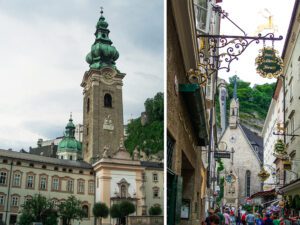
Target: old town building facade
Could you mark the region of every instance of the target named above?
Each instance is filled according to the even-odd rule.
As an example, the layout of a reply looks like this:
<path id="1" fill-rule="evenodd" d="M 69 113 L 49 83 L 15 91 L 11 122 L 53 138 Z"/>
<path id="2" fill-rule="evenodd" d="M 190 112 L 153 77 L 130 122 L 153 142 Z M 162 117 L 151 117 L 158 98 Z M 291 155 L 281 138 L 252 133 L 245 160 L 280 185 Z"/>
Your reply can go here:
<path id="1" fill-rule="evenodd" d="M 0 150 L 0 220 L 4 221 L 6 225 L 15 224 L 20 214 L 22 205 L 26 199 L 32 198 L 36 194 L 40 194 L 51 200 L 56 204 L 65 201 L 71 194 L 80 200 L 85 214 L 82 221 L 74 221 L 74 224 L 90 225 L 95 223 L 92 209 L 95 202 L 104 202 L 109 208 L 114 204 L 126 200 L 131 202 L 135 205 L 136 211 L 132 216 L 136 216 L 140 220 L 145 220 L 145 224 L 151 223 L 151 219 L 145 219 L 149 214 L 150 206 L 160 206 L 163 210 L 163 163 L 157 159 L 149 160 L 141 156 L 138 150 L 134 151 L 132 156 L 125 150 L 123 136 L 124 132 L 123 123 L 122 80 L 125 75 L 118 70 L 115 64 L 119 54 L 109 38 L 108 25 L 101 10 L 101 15 L 96 27 L 96 39 L 91 48 L 91 52 L 87 55 L 86 60 L 90 66 L 89 71 L 85 72 L 82 83 L 84 103 L 83 110 L 83 126 L 75 127 L 71 116 L 66 126 L 64 135 L 49 145 L 47 141 L 39 140 L 37 148 L 30 148 L 30 153 L 5 150 Z M 115 224 L 117 220 L 109 217 L 102 221 L 103 225 Z M 156 218 L 157 224 L 163 224 L 163 217 Z"/>

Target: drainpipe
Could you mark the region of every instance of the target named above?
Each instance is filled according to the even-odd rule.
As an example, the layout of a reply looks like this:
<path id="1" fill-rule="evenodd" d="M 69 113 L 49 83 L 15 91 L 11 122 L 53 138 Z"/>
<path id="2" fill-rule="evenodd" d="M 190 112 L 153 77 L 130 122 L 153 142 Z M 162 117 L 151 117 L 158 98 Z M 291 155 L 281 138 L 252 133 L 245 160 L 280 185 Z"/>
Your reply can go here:
<path id="1" fill-rule="evenodd" d="M 12 174 L 13 160 L 11 160 L 10 172 L 9 172 L 10 174 L 8 182 L 7 198 L 6 205 L 6 209 L 5 220 L 5 224 L 8 224 L 7 221 L 8 214 L 9 210 L 8 211 L 9 207 L 10 192 L 11 180 Z"/>
<path id="2" fill-rule="evenodd" d="M 285 83 L 285 78 L 282 74 L 281 76 L 283 81 L 283 116 L 284 130 L 283 135 L 284 133 L 284 144 L 286 147 L 286 132 L 285 127 L 286 129 L 285 125 L 286 127 L 286 99 L 285 90 L 286 92 L 285 88 L 286 90 Z M 285 178 L 287 176 L 284 176 L 283 183 L 283 185 L 285 185 L 285 181 L 286 183 Z M 284 173 L 286 172 L 284 171 L 283 171 Z"/>

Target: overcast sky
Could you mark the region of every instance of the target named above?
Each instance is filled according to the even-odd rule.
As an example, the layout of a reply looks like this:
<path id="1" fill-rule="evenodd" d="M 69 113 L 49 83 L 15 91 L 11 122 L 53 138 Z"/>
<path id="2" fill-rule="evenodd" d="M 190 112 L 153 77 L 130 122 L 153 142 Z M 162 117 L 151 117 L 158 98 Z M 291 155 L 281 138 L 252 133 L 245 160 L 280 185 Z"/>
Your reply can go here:
<path id="1" fill-rule="evenodd" d="M 27 0 L 1 0 L 0 5 L 0 64 L 0 148 L 18 150 L 22 148 L 28 150 L 29 146 L 36 146 L 37 138 L 51 139 L 62 135 L 71 111 L 75 123 L 82 123 L 82 89 L 80 85 L 84 72 L 89 69 L 85 57 L 94 41 L 95 26 L 100 16 L 100 6 L 104 6 L 104 15 L 109 24 L 110 38 L 120 54 L 117 64 L 119 70 L 127 74 L 124 80 L 123 92 L 124 114 L 124 121 L 139 116 L 144 109 L 143 104 L 147 97 L 152 97 L 159 91 L 163 91 L 163 56 L 163 0 L 146 1 L 136 0 L 103 0 L 99 1 L 85 0 L 55 0 L 51 1 Z"/>
<path id="2" fill-rule="evenodd" d="M 268 19 L 264 17 L 269 15 L 273 15 L 273 22 L 277 29 L 275 33 L 277 38 L 281 34 L 284 38 L 283 40 L 274 42 L 275 49 L 279 50 L 281 57 L 281 54 L 288 28 L 294 4 L 294 0 L 254 0 L 250 1 L 232 0 L 224 0 L 220 4 L 224 10 L 228 13 L 229 18 L 233 21 L 246 32 L 248 36 L 256 36 L 257 27 L 267 23 L 268 23 Z M 243 80 L 250 82 L 253 85 L 274 82 L 277 80 L 264 78 L 256 73 L 255 59 L 258 55 L 258 51 L 263 47 L 263 43 L 261 41 L 259 44 L 253 43 L 246 49 L 244 53 L 240 56 L 238 61 L 233 61 L 231 65 L 231 69 L 229 73 L 224 70 L 219 70 L 219 76 L 228 80 L 227 78 L 236 74 Z M 241 31 L 225 19 L 221 19 L 221 34 L 226 35 L 244 35 Z M 272 42 L 267 41 L 265 46 L 272 46 Z M 269 29 L 262 32 L 269 33 Z M 265 10 L 266 8 L 270 13 Z"/>

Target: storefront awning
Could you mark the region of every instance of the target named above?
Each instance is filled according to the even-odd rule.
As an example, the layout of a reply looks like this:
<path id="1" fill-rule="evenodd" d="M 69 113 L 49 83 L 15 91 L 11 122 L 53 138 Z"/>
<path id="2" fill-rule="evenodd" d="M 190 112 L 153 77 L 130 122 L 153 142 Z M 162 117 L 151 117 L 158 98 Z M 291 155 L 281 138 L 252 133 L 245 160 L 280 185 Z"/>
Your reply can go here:
<path id="1" fill-rule="evenodd" d="M 275 189 L 270 189 L 272 190 L 264 191 L 257 192 L 250 196 L 251 200 L 252 199 L 260 197 L 269 197 L 274 196 L 275 198 L 276 194 Z"/>
<path id="2" fill-rule="evenodd" d="M 299 178 L 286 185 L 280 188 L 279 190 L 284 193 L 296 190 L 298 190 L 300 194 L 300 178 Z"/>

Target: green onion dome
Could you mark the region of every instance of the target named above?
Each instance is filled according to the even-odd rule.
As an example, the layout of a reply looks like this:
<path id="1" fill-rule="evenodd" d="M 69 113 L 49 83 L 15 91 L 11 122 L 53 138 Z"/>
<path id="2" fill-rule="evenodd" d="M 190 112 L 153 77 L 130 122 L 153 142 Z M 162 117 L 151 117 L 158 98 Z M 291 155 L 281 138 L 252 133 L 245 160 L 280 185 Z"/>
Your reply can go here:
<path id="1" fill-rule="evenodd" d="M 89 64 L 91 69 L 100 69 L 103 67 L 107 66 L 112 67 L 116 69 L 115 62 L 119 57 L 119 54 L 117 50 L 113 45 L 112 47 L 112 42 L 109 38 L 109 29 L 107 29 L 108 25 L 108 24 L 103 16 L 103 12 L 101 9 L 101 15 L 98 22 L 97 22 L 95 35 L 96 39 L 94 43 L 91 48 L 91 51 L 87 54 L 86 59 L 87 63 Z"/>
<path id="2" fill-rule="evenodd" d="M 64 136 L 64 138 L 59 142 L 58 147 L 58 152 L 79 152 L 79 154 L 82 150 L 82 146 L 80 142 L 75 139 L 75 126 L 71 117 L 70 118 L 68 124 L 67 124 Z"/>

